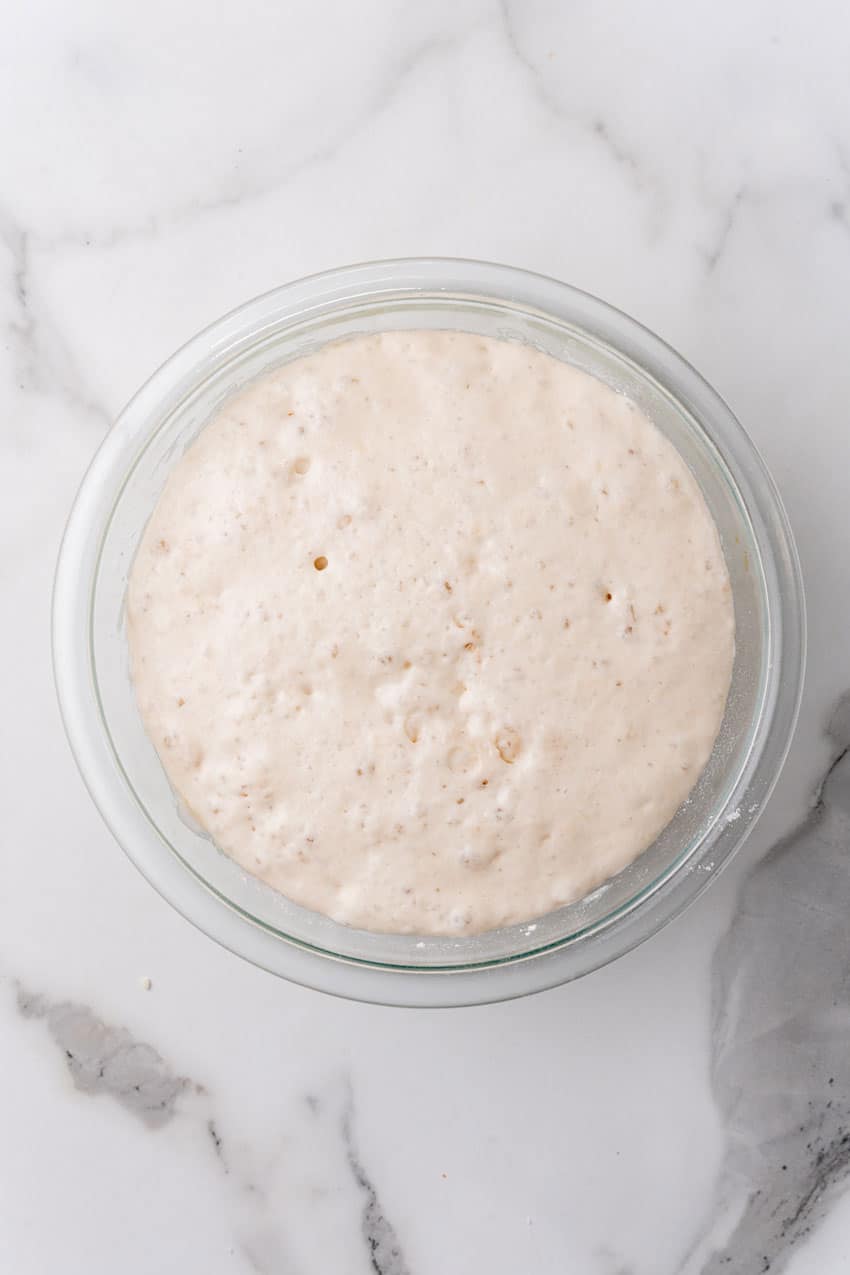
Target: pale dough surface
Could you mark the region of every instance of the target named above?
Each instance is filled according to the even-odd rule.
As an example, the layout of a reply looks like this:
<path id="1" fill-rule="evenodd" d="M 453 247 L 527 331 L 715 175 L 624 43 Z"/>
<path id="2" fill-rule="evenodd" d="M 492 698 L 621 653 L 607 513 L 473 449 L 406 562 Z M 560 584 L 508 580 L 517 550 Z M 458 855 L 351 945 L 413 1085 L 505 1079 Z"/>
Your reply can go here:
<path id="1" fill-rule="evenodd" d="M 734 651 L 734 617 L 727 571 L 714 525 L 693 477 L 676 450 L 634 405 L 594 378 L 524 345 L 459 333 L 403 332 L 353 338 L 281 367 L 226 402 L 175 467 L 142 538 L 127 593 L 132 675 L 143 720 L 175 790 L 222 850 L 291 899 L 355 927 L 426 935 L 471 933 L 532 918 L 579 898 L 634 859 L 661 832 L 698 778 L 716 738 L 728 692 Z"/>

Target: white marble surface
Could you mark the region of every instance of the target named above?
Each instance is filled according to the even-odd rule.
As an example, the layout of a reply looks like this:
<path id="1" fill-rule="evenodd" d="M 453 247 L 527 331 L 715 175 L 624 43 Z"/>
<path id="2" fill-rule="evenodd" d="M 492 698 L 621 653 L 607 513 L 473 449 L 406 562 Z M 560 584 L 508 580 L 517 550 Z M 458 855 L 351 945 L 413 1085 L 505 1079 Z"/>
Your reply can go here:
<path id="1" fill-rule="evenodd" d="M 0 434 L 4 821 L 0 923 L 0 1013 L 4 1044 L 0 1091 L 0 1269 L 22 1275 L 63 1272 L 441 1275 L 668 1275 L 771 1270 L 826 1275 L 850 1270 L 845 1118 L 848 1106 L 847 778 L 840 763 L 807 825 L 742 884 L 770 847 L 805 818 L 814 790 L 848 734 L 842 718 L 830 743 L 824 728 L 850 678 L 848 297 L 850 293 L 850 14 L 839 0 L 670 3 L 321 0 L 107 4 L 105 0 L 40 0 L 8 17 L 0 54 Z M 573 985 L 521 1003 L 435 1015 L 336 1002 L 275 980 L 213 946 L 158 899 L 118 850 L 87 799 L 60 730 L 48 662 L 50 580 L 67 506 L 91 454 L 126 397 L 177 344 L 232 305 L 289 278 L 359 258 L 430 253 L 497 259 L 566 278 L 628 310 L 684 351 L 726 396 L 760 446 L 781 485 L 799 541 L 810 603 L 811 661 L 801 725 L 780 789 L 736 865 L 676 924 L 620 963 Z"/>

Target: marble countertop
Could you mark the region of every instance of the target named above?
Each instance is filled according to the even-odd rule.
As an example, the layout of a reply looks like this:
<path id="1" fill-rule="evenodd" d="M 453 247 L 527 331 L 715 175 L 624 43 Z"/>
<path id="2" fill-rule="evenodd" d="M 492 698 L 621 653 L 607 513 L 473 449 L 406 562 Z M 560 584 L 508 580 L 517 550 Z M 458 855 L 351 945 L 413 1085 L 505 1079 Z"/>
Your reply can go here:
<path id="1" fill-rule="evenodd" d="M 850 366 L 847 349 L 850 278 L 850 12 L 835 0 L 639 5 L 468 0 L 183 4 L 43 1 L 18 11 L 0 50 L 0 317 L 3 646 L 3 888 L 0 892 L 0 1008 L 4 1041 L 0 1112 L 0 1270 L 14 1272 L 247 1275 L 518 1275 L 834 1274 L 850 1270 L 850 955 L 847 919 L 850 841 L 850 590 L 847 583 Z M 233 305 L 276 284 L 338 263 L 427 253 L 496 259 L 565 278 L 630 312 L 679 348 L 722 392 L 757 442 L 783 491 L 802 554 L 810 617 L 810 669 L 798 733 L 778 791 L 738 860 L 686 915 L 633 954 L 580 982 L 518 1003 L 449 1012 L 396 1011 L 336 1001 L 274 979 L 215 946 L 161 902 L 117 848 L 86 796 L 60 728 L 50 672 L 48 624 L 52 570 L 68 506 L 88 460 L 126 398 L 176 345 Z"/>

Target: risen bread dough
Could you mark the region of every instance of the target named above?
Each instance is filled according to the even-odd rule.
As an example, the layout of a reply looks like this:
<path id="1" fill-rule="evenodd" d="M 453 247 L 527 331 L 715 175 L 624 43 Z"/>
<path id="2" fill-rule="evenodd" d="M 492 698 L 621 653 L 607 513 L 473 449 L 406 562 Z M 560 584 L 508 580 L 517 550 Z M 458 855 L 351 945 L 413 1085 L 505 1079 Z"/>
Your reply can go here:
<path id="1" fill-rule="evenodd" d="M 142 718 L 173 786 L 222 851 L 296 902 L 356 927 L 430 935 L 471 933 L 536 917 L 585 894 L 634 859 L 661 831 L 700 776 L 717 734 L 730 684 L 735 620 L 719 537 L 696 483 L 677 451 L 631 402 L 590 376 L 523 345 L 461 333 L 399 332 L 350 339 L 283 366 L 227 401 L 174 468 L 144 534 L 129 581 L 128 624 L 132 671 Z"/>

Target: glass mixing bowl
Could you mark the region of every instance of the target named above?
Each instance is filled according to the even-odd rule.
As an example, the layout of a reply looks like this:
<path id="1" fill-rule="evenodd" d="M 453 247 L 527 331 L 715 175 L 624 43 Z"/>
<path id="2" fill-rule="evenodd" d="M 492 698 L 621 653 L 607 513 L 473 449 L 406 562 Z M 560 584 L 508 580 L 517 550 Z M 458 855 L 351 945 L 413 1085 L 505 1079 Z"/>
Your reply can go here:
<path id="1" fill-rule="evenodd" d="M 218 942 L 275 974 L 336 994 L 387 1004 L 443 1006 L 507 999 L 575 978 L 625 953 L 668 922 L 699 894 L 746 837 L 778 777 L 793 732 L 802 686 L 805 640 L 804 605 L 798 558 L 781 500 L 757 451 L 722 400 L 678 354 L 630 318 L 563 283 L 507 267 L 462 260 L 416 259 L 373 263 L 336 270 L 284 286 L 242 306 L 195 337 L 158 370 L 127 406 L 93 460 L 71 514 L 57 568 L 53 615 L 54 667 L 61 709 L 73 752 L 93 798 L 119 843 L 151 884 L 181 913 Z M 425 328 L 454 329 L 525 342 L 598 377 L 636 402 L 672 441 L 696 477 L 719 530 L 733 589 L 737 650 L 727 708 L 711 758 L 696 787 L 657 840 L 636 861 L 589 896 L 530 923 L 459 938 L 388 935 L 351 929 L 298 906 L 243 871 L 184 817 L 139 717 L 129 676 L 123 600 L 134 551 L 170 469 L 225 397 L 268 369 L 354 333 Z"/>

